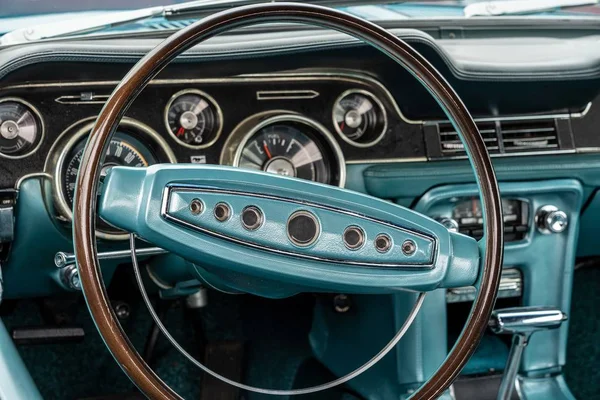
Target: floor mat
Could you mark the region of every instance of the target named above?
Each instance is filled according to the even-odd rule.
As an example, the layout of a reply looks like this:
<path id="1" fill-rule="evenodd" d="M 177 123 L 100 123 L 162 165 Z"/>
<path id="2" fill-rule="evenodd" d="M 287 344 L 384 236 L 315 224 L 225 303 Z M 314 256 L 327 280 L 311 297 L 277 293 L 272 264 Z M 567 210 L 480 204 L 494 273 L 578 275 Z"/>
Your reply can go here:
<path id="1" fill-rule="evenodd" d="M 574 279 L 572 303 L 569 319 L 569 337 L 567 349 L 567 363 L 565 369 L 565 379 L 574 395 L 577 399 L 600 399 L 600 341 L 597 336 L 600 331 L 600 266 L 581 268 L 575 272 Z"/>

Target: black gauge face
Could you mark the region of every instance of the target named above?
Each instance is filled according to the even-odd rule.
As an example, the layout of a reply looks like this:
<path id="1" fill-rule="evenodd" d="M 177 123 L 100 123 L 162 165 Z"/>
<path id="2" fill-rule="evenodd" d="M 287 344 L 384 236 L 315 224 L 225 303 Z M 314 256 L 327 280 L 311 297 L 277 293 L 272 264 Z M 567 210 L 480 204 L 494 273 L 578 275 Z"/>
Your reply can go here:
<path id="1" fill-rule="evenodd" d="M 167 127 L 173 136 L 181 143 L 189 147 L 200 148 L 209 146 L 217 139 L 221 129 L 221 116 L 215 102 L 207 96 L 196 92 L 188 92 L 177 96 L 169 105 L 166 114 L 166 121 Z"/>
<path id="2" fill-rule="evenodd" d="M 372 95 L 361 92 L 351 92 L 341 97 L 334 106 L 333 115 L 333 122 L 336 130 L 345 140 L 353 144 L 361 146 L 366 146 L 374 144 L 381 138 L 385 131 L 387 125 L 385 112 L 381 105 Z"/>
<path id="3" fill-rule="evenodd" d="M 299 124 L 286 121 L 282 122 L 275 122 L 257 131 L 248 139 L 241 152 L 238 165 L 245 168 L 261 170 L 282 175 L 331 184 L 332 174 L 330 167 L 329 158 L 325 153 L 322 146 L 316 141 L 313 133 L 308 133 L 312 128 Z"/>
<path id="4" fill-rule="evenodd" d="M 157 159 L 151 151 L 137 139 L 125 133 L 117 132 L 111 140 L 105 157 L 101 172 L 101 179 L 105 176 L 110 168 L 116 166 L 145 167 L 157 163 Z M 82 157 L 87 140 L 83 138 L 69 153 L 63 164 L 62 173 L 62 188 L 64 197 L 70 209 L 73 207 L 75 186 L 80 167 Z M 98 229 L 107 232 L 116 232 L 117 230 L 110 227 L 105 223 L 98 221 Z"/>
<path id="5" fill-rule="evenodd" d="M 16 101 L 8 101 L 0 103 L 0 153 L 6 156 L 13 157 L 21 157 L 31 153 L 37 148 L 41 141 L 42 137 L 42 129 L 41 122 L 37 114 L 29 107 Z"/>

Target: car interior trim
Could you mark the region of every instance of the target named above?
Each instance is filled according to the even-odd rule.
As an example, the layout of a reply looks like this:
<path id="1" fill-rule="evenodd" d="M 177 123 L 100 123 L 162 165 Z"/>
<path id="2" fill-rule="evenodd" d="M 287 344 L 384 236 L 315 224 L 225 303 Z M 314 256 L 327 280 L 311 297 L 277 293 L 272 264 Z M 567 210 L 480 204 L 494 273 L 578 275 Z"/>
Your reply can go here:
<path id="1" fill-rule="evenodd" d="M 262 82 L 269 83 L 275 81 L 281 82 L 298 81 L 326 81 L 331 80 L 351 83 L 364 84 L 375 87 L 385 95 L 400 119 L 409 124 L 422 124 L 423 121 L 409 119 L 403 114 L 393 96 L 385 86 L 376 79 L 360 72 L 349 70 L 338 70 L 334 72 L 296 72 L 292 73 L 288 72 L 257 74 L 244 74 L 232 77 L 218 78 L 174 79 L 153 79 L 147 85 L 190 85 L 206 83 L 253 82 Z M 0 87 L 0 90 L 10 90 L 26 88 L 77 87 L 93 85 L 96 86 L 115 86 L 120 82 L 116 81 L 82 81 L 80 82 L 65 82 L 33 83 L 10 85 L 4 87 Z M 82 102 L 76 104 L 80 105 L 93 103 Z"/>
<path id="2" fill-rule="evenodd" d="M 428 234 L 411 229 L 407 229 L 388 222 L 354 212 L 308 201 L 271 195 L 230 190 L 225 190 L 199 186 L 174 184 L 168 186 L 164 189 L 161 210 L 161 216 L 166 220 L 179 224 L 188 228 L 233 242 L 257 249 L 284 255 L 324 262 L 370 267 L 380 267 L 400 269 L 420 269 L 433 268 L 438 247 L 436 238 Z M 355 261 L 347 259 L 333 259 L 268 247 L 260 244 L 245 240 L 220 232 L 205 228 L 181 219 L 169 213 L 171 193 L 175 191 L 179 192 L 204 193 L 213 193 L 235 195 L 281 201 L 309 207 L 331 211 L 376 223 L 430 241 L 432 245 L 431 257 L 427 263 L 412 264 L 408 263 L 386 263 L 362 261 Z"/>

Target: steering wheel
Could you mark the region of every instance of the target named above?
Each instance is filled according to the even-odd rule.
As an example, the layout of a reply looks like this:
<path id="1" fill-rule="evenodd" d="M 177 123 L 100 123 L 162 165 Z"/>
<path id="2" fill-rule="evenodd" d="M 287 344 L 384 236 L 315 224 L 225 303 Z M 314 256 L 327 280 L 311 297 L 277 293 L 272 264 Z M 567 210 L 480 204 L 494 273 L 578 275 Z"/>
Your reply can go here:
<path id="1" fill-rule="evenodd" d="M 74 242 L 82 287 L 90 312 L 103 339 L 118 363 L 142 392 L 151 398 L 179 399 L 178 395 L 157 376 L 139 355 L 122 330 L 110 304 L 103 281 L 96 246 L 95 225 L 96 207 L 105 221 L 203 266 L 192 271 L 200 276 L 207 271 L 224 279 L 237 290 L 273 297 L 282 297 L 301 292 L 335 292 L 381 294 L 404 290 L 426 292 L 434 289 L 476 285 L 478 293 L 463 331 L 442 366 L 411 396 L 416 399 L 435 398 L 450 386 L 475 350 L 489 320 L 499 285 L 503 254 L 503 226 L 499 191 L 491 161 L 483 140 L 471 116 L 454 90 L 426 59 L 403 41 L 375 24 L 336 10 L 307 4 L 287 3 L 271 3 L 235 8 L 209 16 L 174 34 L 141 59 L 117 86 L 98 117 L 83 155 L 74 204 Z M 300 22 L 333 29 L 351 35 L 377 48 L 410 72 L 434 97 L 456 129 L 465 146 L 479 187 L 484 219 L 484 237 L 478 242 L 467 236 L 452 232 L 430 218 L 389 202 L 340 188 L 266 173 L 220 166 L 196 165 L 157 165 L 146 168 L 114 167 L 103 182 L 98 204 L 97 192 L 102 160 L 111 137 L 129 106 L 150 81 L 174 58 L 190 47 L 227 30 L 262 22 Z M 283 394 L 287 392 L 263 389 L 263 393 Z"/>

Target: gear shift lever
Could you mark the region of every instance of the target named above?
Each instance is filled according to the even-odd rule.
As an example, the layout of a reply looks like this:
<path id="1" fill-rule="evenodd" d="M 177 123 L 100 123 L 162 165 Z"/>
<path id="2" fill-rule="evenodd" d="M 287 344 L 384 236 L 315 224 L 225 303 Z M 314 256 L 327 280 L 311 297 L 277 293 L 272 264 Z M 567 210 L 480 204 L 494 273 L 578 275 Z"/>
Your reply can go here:
<path id="1" fill-rule="evenodd" d="M 493 332 L 497 334 L 512 334 L 513 336 L 511 348 L 497 398 L 499 400 L 510 400 L 513 391 L 523 352 L 528 343 L 530 337 L 534 332 L 538 331 L 554 329 L 560 327 L 563 321 L 567 320 L 567 315 L 561 311 L 557 309 L 549 307 L 519 307 L 499 310 L 494 311 L 490 320 L 489 325 Z"/>

